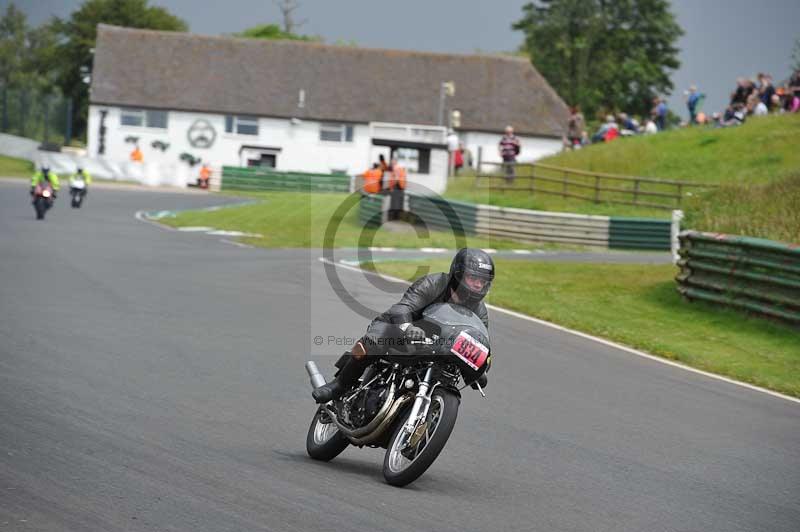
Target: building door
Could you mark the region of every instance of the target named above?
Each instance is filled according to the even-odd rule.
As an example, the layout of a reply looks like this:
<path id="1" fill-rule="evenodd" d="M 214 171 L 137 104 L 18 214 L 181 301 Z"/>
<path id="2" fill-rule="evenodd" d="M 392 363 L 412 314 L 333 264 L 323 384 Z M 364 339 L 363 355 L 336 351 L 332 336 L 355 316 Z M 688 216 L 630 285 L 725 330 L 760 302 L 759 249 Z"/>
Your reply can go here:
<path id="1" fill-rule="evenodd" d="M 259 157 L 255 158 L 248 158 L 247 163 L 247 167 L 257 167 L 276 168 L 276 154 L 261 153 Z"/>

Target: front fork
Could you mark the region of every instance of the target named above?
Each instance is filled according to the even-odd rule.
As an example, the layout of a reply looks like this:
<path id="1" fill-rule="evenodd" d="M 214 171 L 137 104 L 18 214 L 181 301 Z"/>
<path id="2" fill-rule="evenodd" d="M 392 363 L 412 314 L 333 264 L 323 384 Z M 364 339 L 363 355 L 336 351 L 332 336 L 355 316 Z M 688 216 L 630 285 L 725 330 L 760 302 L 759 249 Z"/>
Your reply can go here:
<path id="1" fill-rule="evenodd" d="M 421 421 L 425 421 L 431 402 L 431 396 L 435 386 L 431 386 L 432 375 L 433 371 L 433 367 L 428 367 L 423 378 L 420 382 L 417 394 L 404 427 L 404 433 L 407 435 L 412 435 Z"/>

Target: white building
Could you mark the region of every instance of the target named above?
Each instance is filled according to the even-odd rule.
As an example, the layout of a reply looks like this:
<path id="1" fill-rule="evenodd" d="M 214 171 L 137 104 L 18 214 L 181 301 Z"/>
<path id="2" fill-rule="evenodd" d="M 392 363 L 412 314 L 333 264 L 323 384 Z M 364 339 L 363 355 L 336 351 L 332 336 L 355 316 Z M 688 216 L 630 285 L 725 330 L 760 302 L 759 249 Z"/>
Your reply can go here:
<path id="1" fill-rule="evenodd" d="M 241 39 L 133 29 L 99 25 L 92 78 L 88 127 L 89 155 L 115 163 L 127 162 L 136 143 L 144 156 L 143 173 L 156 175 L 153 179 L 193 181 L 199 168 L 188 163 L 197 159 L 215 166 L 268 166 L 292 171 L 362 173 L 383 154 L 387 159 L 396 154 L 409 171 L 409 181 L 441 192 L 447 173 L 446 128 L 437 124 L 440 116 L 458 109 L 462 125 L 455 132 L 475 156 L 480 147 L 485 161 L 499 160 L 497 145 L 505 125 L 512 124 L 522 142 L 521 160 L 532 160 L 559 150 L 567 116 L 566 106 L 527 60 L 512 57 L 444 54 L 356 48 L 304 42 Z M 440 108 L 440 90 L 443 81 L 454 81 L 455 94 L 445 100 L 445 113 Z"/>

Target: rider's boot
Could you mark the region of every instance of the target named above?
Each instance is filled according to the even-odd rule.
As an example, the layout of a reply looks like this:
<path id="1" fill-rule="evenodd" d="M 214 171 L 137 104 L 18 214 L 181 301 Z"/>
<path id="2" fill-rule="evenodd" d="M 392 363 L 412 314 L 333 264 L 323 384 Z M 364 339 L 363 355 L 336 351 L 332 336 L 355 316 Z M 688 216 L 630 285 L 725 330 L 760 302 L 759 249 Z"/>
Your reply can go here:
<path id="1" fill-rule="evenodd" d="M 336 377 L 330 382 L 313 390 L 312 395 L 317 403 L 326 403 L 334 399 L 338 399 L 342 394 L 354 384 L 362 374 L 368 364 L 367 358 L 363 357 L 359 359 L 350 356 L 349 360 L 341 369 Z"/>

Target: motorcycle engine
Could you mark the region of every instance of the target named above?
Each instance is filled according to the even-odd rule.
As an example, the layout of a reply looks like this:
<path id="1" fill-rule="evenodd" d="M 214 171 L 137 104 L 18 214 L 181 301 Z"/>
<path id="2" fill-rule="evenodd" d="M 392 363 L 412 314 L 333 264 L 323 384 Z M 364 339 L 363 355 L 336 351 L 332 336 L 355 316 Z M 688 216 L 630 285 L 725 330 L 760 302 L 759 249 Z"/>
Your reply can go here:
<path id="1" fill-rule="evenodd" d="M 354 426 L 359 427 L 363 426 L 370 422 L 376 415 L 384 403 L 389 387 L 388 383 L 382 382 L 376 382 L 369 388 L 360 392 L 357 396 L 352 399 L 351 419 Z"/>

